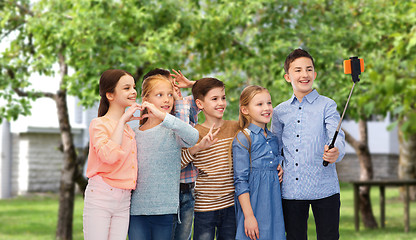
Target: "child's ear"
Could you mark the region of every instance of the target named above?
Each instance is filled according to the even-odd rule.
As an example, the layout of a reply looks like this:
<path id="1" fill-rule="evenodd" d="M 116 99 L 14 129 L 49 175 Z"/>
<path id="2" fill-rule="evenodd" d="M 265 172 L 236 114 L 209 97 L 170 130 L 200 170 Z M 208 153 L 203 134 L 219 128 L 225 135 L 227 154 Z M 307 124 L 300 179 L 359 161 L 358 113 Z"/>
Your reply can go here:
<path id="1" fill-rule="evenodd" d="M 108 101 L 112 101 L 114 98 L 114 94 L 109 92 L 108 93 L 107 91 L 106 96 L 108 100 Z"/>
<path id="2" fill-rule="evenodd" d="M 286 73 L 284 76 L 285 80 L 290 83 L 291 83 L 291 81 L 289 76 L 290 75 Z"/>
<path id="3" fill-rule="evenodd" d="M 202 110 L 203 108 L 203 101 L 202 101 L 199 99 L 195 99 L 195 102 L 198 108 Z"/>
<path id="4" fill-rule="evenodd" d="M 248 108 L 247 110 L 246 106 L 241 106 L 241 111 L 244 115 L 248 115 L 249 113 L 248 112 Z"/>

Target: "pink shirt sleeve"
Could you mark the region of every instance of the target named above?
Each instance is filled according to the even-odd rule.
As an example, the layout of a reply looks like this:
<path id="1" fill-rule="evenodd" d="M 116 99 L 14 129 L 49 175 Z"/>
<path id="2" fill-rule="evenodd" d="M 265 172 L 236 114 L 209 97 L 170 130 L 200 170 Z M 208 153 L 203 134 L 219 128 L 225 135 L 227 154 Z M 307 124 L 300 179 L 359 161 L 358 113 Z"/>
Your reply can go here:
<path id="1" fill-rule="evenodd" d="M 107 124 L 102 121 L 92 121 L 89 131 L 92 150 L 96 153 L 97 157 L 103 162 L 109 164 L 113 164 L 121 159 L 123 156 L 125 154 L 120 145 L 114 142 L 110 139 L 113 129 Z"/>

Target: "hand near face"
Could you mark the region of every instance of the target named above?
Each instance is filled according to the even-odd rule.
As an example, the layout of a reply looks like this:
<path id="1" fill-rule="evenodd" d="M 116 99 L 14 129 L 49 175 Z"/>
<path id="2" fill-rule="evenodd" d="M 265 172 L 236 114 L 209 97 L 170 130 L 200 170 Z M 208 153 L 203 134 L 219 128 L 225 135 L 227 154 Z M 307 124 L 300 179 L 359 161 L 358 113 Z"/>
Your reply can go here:
<path id="1" fill-rule="evenodd" d="M 138 111 L 142 110 L 142 106 L 137 103 L 133 103 L 122 116 L 120 120 L 121 121 L 124 123 L 126 123 L 135 120 L 140 120 L 147 116 L 142 117 L 144 116 L 138 117 L 134 116 L 134 114 L 137 110 Z"/>
<path id="2" fill-rule="evenodd" d="M 179 69 L 177 72 L 176 70 L 172 69 L 173 72 L 175 72 L 175 74 L 171 74 L 171 76 L 173 79 L 173 83 L 175 87 L 182 88 L 191 88 L 195 82 L 196 81 L 191 81 L 184 76 Z"/>
<path id="3" fill-rule="evenodd" d="M 163 112 L 154 105 L 151 103 L 146 101 L 144 102 L 143 102 L 141 106 L 143 110 L 146 109 L 148 110 L 147 116 L 142 116 L 142 118 L 149 117 L 154 117 L 163 121 L 166 115 L 166 112 Z"/>

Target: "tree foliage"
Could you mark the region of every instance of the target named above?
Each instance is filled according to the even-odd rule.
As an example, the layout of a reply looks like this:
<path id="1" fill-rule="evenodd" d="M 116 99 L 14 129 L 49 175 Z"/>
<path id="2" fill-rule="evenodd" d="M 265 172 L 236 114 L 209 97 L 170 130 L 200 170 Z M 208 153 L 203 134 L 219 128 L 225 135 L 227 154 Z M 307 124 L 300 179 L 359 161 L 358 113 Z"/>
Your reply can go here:
<path id="1" fill-rule="evenodd" d="M 317 78 L 314 85 L 320 93 L 335 99 L 341 112 L 352 84 L 351 77 L 343 74 L 342 61 L 352 56 L 364 58 L 366 68 L 355 90 L 347 114 L 354 119 L 365 119 L 374 114 L 385 115 L 390 111 L 400 124 L 400 129 L 408 135 L 416 134 L 416 89 L 415 67 L 416 63 L 416 1 L 378 0 L 361 1 L 321 0 L 302 1 L 298 0 L 273 1 L 269 0 L 190 0 L 186 1 L 166 0 L 120 0 L 97 1 L 81 0 L 14 0 L 1 0 L 0 5 L 0 40 L 8 46 L 0 55 L 0 97 L 6 104 L 0 106 L 0 116 L 12 121 L 20 115 L 30 115 L 32 101 L 40 97 L 48 97 L 55 100 L 60 96 L 71 95 L 78 97 L 82 105 L 91 107 L 98 99 L 98 80 L 101 73 L 108 68 L 120 68 L 133 73 L 140 87 L 143 74 L 155 67 L 180 69 L 193 80 L 209 75 L 217 77 L 226 83 L 229 106 L 226 112 L 226 118 L 236 118 L 238 113 L 238 99 L 242 89 L 249 84 L 257 84 L 268 88 L 271 93 L 274 106 L 292 95 L 291 86 L 285 82 L 283 64 L 286 57 L 293 49 L 300 47 L 309 51 L 315 59 Z M 31 87 L 30 76 L 33 72 L 46 76 L 56 76 L 60 83 L 58 92 L 46 92 Z"/>

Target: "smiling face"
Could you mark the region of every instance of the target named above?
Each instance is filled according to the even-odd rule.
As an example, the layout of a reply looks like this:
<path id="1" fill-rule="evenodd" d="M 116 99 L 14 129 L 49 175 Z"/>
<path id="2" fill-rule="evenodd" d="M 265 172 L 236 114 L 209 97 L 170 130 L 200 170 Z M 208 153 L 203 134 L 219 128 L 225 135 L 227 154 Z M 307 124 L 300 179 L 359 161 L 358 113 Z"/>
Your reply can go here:
<path id="1" fill-rule="evenodd" d="M 287 74 L 283 75 L 286 81 L 291 83 L 295 96 L 301 101 L 303 97 L 309 93 L 313 91 L 312 86 L 317 74 L 314 70 L 314 66 L 313 65 L 312 60 L 306 57 L 300 57 L 295 60 L 291 63 Z"/>
<path id="2" fill-rule="evenodd" d="M 106 95 L 111 104 L 116 104 L 122 107 L 123 108 L 130 106 L 136 101 L 137 94 L 135 83 L 133 77 L 132 77 L 128 75 L 123 75 L 119 80 L 115 88 L 113 93 L 107 92 Z"/>
<path id="3" fill-rule="evenodd" d="M 195 101 L 197 105 L 204 113 L 207 118 L 211 117 L 214 118 L 218 119 L 222 119 L 225 109 L 227 105 L 225 93 L 225 89 L 222 87 L 217 87 L 219 88 L 214 88 L 208 91 L 203 100 L 199 99 L 196 99 Z"/>
<path id="4" fill-rule="evenodd" d="M 263 128 L 270 122 L 273 110 L 272 102 L 271 101 L 271 97 L 268 91 L 267 90 L 263 90 L 255 95 L 254 96 L 250 101 L 248 105 L 246 106 L 241 106 L 241 112 L 246 115 L 249 115 L 251 123 L 252 123 L 262 128 Z"/>
<path id="5" fill-rule="evenodd" d="M 150 92 L 143 99 L 143 101 L 147 101 L 151 103 L 157 107 L 162 111 L 168 113 L 172 111 L 174 101 L 173 94 L 173 89 L 172 84 L 167 80 L 162 80 L 156 80 L 155 84 Z"/>

